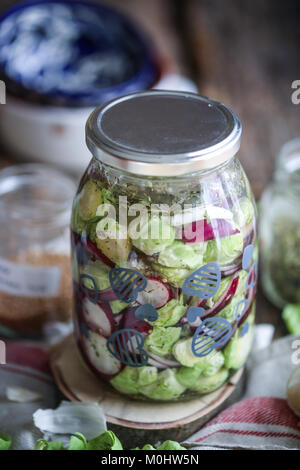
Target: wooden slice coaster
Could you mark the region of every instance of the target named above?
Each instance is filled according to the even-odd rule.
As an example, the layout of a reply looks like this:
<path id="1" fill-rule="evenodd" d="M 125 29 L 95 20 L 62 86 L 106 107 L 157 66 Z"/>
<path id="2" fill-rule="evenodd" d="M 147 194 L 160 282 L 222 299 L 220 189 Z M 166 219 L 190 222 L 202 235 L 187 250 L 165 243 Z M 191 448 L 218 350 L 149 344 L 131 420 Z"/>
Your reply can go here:
<path id="1" fill-rule="evenodd" d="M 169 403 L 158 403 L 133 400 L 120 394 L 107 384 L 98 379 L 85 365 L 78 350 L 73 336 L 69 336 L 62 342 L 51 348 L 49 352 L 51 369 L 57 384 L 63 394 L 72 401 L 98 402 L 104 411 L 110 429 L 117 434 L 127 447 L 138 446 L 148 443 L 154 444 L 158 441 L 169 439 L 181 441 L 187 438 L 195 432 L 217 413 L 231 404 L 239 398 L 242 392 L 243 376 L 243 370 L 238 371 L 227 384 L 211 394 L 188 401 Z"/>

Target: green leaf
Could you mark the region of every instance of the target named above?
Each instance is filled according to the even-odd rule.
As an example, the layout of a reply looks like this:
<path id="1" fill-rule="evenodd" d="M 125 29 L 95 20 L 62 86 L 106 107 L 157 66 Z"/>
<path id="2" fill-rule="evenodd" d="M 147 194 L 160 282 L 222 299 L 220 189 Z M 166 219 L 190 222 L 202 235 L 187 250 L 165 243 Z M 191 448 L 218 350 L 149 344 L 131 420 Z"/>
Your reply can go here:
<path id="1" fill-rule="evenodd" d="M 53 441 L 51 442 L 44 439 L 40 439 L 36 442 L 35 446 L 35 450 L 41 450 L 39 451 L 46 450 L 63 450 L 63 442 L 61 441 Z"/>
<path id="2" fill-rule="evenodd" d="M 99 436 L 89 441 L 87 445 L 87 449 L 90 450 L 123 450 L 122 444 L 121 443 L 115 434 L 111 431 L 106 431 Z"/>
<path id="3" fill-rule="evenodd" d="M 179 444 L 179 443 L 175 441 L 168 440 L 164 442 L 158 447 L 157 446 L 157 450 L 187 450 Z"/>
<path id="4" fill-rule="evenodd" d="M 63 450 L 63 442 L 61 441 L 53 441 L 48 443 L 48 449 L 46 450 Z"/>
<path id="5" fill-rule="evenodd" d="M 82 433 L 78 433 L 78 432 L 71 436 L 69 445 L 68 450 L 87 450 L 87 442 L 85 437 Z"/>
<path id="6" fill-rule="evenodd" d="M 143 448 L 137 447 L 131 450 L 156 450 L 151 444 L 147 444 L 142 447 Z"/>
<path id="7" fill-rule="evenodd" d="M 295 334 L 300 334 L 300 305 L 287 304 L 283 311 L 282 317 L 290 334 L 297 335 Z"/>
<path id="8" fill-rule="evenodd" d="M 8 434 L 2 433 L 0 433 L 0 450 L 9 450 L 11 446 L 12 442 L 11 438 Z"/>

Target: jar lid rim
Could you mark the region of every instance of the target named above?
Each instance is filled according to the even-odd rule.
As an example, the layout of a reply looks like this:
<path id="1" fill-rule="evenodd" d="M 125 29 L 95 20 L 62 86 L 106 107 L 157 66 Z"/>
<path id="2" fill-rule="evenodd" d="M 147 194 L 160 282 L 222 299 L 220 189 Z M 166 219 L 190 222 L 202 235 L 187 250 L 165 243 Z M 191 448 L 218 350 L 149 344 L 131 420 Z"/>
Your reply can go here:
<path id="1" fill-rule="evenodd" d="M 149 176 L 176 176 L 214 168 L 231 159 L 238 151 L 240 147 L 242 128 L 241 122 L 235 113 L 225 105 L 212 99 L 195 93 L 153 90 L 144 92 L 130 94 L 111 101 L 95 109 L 89 118 L 86 128 L 86 141 L 90 152 L 104 163 L 131 173 Z"/>

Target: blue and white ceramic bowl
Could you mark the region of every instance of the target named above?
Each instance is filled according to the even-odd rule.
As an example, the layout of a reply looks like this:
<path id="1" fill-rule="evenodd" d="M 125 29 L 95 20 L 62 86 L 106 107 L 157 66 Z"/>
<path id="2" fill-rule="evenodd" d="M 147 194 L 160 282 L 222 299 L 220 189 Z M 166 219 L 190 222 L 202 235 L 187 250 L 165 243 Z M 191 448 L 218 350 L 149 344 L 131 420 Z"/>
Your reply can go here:
<path id="1" fill-rule="evenodd" d="M 29 100 L 52 104 L 79 106 L 93 106 L 121 95 L 150 88 L 158 80 L 159 72 L 153 52 L 136 28 L 124 16 L 105 6 L 73 0 L 38 0 L 19 4 L 6 12 L 0 19 L 0 76 L 6 82 L 8 91 L 15 96 L 22 96 Z"/>
<path id="2" fill-rule="evenodd" d="M 16 5 L 0 17 L 0 79 L 5 82 L 7 89 L 6 105 L 0 105 L 0 128 L 1 140 L 13 155 L 25 160 L 49 163 L 75 173 L 81 174 L 91 157 L 85 145 L 84 129 L 88 116 L 98 104 L 128 93 L 153 88 L 178 89 L 195 92 L 195 86 L 187 79 L 178 75 L 165 75 L 163 63 L 146 41 L 143 36 L 129 20 L 112 9 L 96 4 L 73 0 L 37 0 Z"/>

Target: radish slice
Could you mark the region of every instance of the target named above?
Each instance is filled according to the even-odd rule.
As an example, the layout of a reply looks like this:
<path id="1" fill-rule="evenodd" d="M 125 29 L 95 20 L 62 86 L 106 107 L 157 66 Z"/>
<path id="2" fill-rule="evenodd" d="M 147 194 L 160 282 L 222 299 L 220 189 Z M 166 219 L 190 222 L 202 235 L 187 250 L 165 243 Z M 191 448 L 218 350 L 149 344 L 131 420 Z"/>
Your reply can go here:
<path id="1" fill-rule="evenodd" d="M 224 219 L 211 219 L 209 224 L 206 219 L 201 219 L 183 227 L 182 232 L 182 240 L 186 243 L 205 242 L 217 238 L 221 238 L 225 237 L 239 233 L 239 230 L 235 229 L 230 222 Z"/>
<path id="2" fill-rule="evenodd" d="M 136 308 L 129 308 L 125 310 L 124 311 L 123 315 L 124 321 L 122 327 L 125 329 L 132 329 L 137 331 L 143 334 L 148 334 L 152 329 L 151 325 L 148 323 L 137 318 L 136 318 L 135 314 Z"/>
<path id="3" fill-rule="evenodd" d="M 88 359 L 89 363 L 92 365 L 93 369 L 101 374 L 112 376 L 120 372 L 122 366 L 119 360 L 112 355 L 107 348 L 107 339 L 103 336 L 90 330 L 89 330 L 88 334 L 88 338 L 83 338 L 84 345 L 84 349 Z"/>
<path id="4" fill-rule="evenodd" d="M 93 299 L 96 301 L 104 302 L 108 302 L 119 299 L 117 297 L 111 288 L 106 289 L 102 291 L 87 288 L 82 285 L 80 287 L 81 296 L 87 296 L 91 299 Z"/>
<path id="5" fill-rule="evenodd" d="M 236 292 L 238 285 L 239 279 L 238 275 L 233 278 L 233 279 L 228 288 L 215 305 L 204 313 L 201 317 L 202 321 L 207 318 L 213 316 L 217 313 L 223 309 L 229 304 Z"/>
<path id="6" fill-rule="evenodd" d="M 152 358 L 156 363 L 160 364 L 165 368 L 180 367 L 181 365 L 180 363 L 174 360 L 169 360 L 151 353 L 147 353 L 149 354 L 149 358 Z"/>
<path id="7" fill-rule="evenodd" d="M 112 333 L 114 329 L 114 319 L 109 304 L 96 304 L 90 301 L 89 299 L 85 298 L 83 304 L 83 314 L 86 321 L 91 327 L 95 327 L 100 333 L 106 337 L 109 337 Z"/>
<path id="8" fill-rule="evenodd" d="M 145 304 L 151 304 L 154 308 L 158 309 L 164 306 L 170 299 L 171 295 L 169 287 L 160 280 L 156 278 L 147 278 L 147 284 L 145 289 L 138 294 L 137 298 L 137 302 L 142 305 Z"/>

